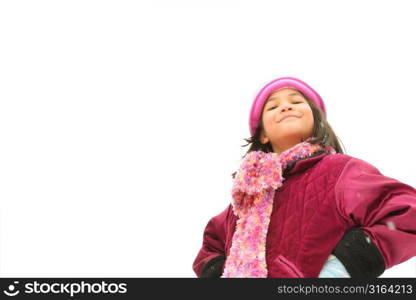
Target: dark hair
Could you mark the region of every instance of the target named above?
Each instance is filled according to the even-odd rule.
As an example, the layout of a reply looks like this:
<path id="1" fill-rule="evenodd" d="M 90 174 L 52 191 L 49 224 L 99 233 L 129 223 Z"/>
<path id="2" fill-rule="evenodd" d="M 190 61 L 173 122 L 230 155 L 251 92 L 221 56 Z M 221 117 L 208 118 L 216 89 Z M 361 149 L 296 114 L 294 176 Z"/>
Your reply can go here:
<path id="1" fill-rule="evenodd" d="M 313 101 L 311 101 L 306 97 L 302 94 L 308 103 L 311 108 L 313 114 L 314 122 L 314 126 L 312 134 L 313 138 L 309 143 L 314 144 L 319 144 L 324 147 L 331 146 L 338 153 L 345 154 L 345 148 L 339 139 L 334 132 L 321 109 L 315 105 Z M 263 125 L 261 121 L 254 134 L 251 138 L 243 139 L 248 143 L 242 147 L 250 146 L 248 150 L 242 158 L 243 158 L 249 153 L 253 151 L 274 152 L 271 143 L 269 142 L 262 144 L 260 140 L 263 129 Z M 233 179 L 235 177 L 236 171 L 232 175 Z"/>

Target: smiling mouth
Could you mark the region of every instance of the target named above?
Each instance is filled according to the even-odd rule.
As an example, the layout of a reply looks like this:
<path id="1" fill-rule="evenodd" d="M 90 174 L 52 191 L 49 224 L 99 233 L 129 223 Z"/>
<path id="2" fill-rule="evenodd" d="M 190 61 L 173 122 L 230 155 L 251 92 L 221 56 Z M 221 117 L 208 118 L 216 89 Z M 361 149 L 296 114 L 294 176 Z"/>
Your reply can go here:
<path id="1" fill-rule="evenodd" d="M 299 118 L 295 116 L 288 116 L 284 117 L 284 118 L 280 120 L 280 122 L 285 120 L 289 118 Z"/>

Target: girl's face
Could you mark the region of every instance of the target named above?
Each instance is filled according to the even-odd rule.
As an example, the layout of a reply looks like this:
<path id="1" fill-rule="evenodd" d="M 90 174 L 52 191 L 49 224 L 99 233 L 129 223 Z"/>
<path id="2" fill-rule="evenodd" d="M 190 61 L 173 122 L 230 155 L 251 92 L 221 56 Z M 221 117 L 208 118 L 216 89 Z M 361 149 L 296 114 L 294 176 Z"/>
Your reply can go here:
<path id="1" fill-rule="evenodd" d="M 288 149 L 301 142 L 301 138 L 306 139 L 312 135 L 314 124 L 314 120 L 312 111 L 307 101 L 301 93 L 295 89 L 289 88 L 285 88 L 271 94 L 265 104 L 262 115 L 262 120 L 264 129 L 261 135 L 261 141 L 263 144 L 270 142 L 274 151 L 279 154 Z"/>

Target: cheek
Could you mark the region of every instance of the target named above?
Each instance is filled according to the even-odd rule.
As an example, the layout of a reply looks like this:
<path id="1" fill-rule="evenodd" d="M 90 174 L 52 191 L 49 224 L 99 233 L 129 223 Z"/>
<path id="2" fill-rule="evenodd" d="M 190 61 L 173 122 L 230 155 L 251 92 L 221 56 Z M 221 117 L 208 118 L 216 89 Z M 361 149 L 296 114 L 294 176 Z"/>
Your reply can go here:
<path id="1" fill-rule="evenodd" d="M 267 130 L 267 128 L 273 123 L 274 117 L 273 119 L 273 114 L 269 112 L 264 112 L 266 113 L 263 113 L 262 117 L 262 121 L 265 129 Z"/>
<path id="2" fill-rule="evenodd" d="M 314 119 L 312 111 L 311 110 L 306 112 L 305 111 L 304 117 L 305 115 L 305 120 L 307 123 L 306 125 L 308 129 L 313 130 L 314 124 Z"/>

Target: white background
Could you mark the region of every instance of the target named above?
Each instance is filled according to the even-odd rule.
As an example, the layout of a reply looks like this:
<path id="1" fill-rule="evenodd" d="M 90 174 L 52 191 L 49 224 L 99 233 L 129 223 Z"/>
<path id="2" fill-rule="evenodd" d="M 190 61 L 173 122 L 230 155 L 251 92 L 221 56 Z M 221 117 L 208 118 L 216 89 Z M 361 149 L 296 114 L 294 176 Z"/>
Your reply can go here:
<path id="1" fill-rule="evenodd" d="M 246 149 L 241 147 L 248 136 L 248 114 L 253 97 L 264 84 L 277 77 L 294 76 L 306 81 L 320 93 L 326 103 L 329 121 L 345 146 L 348 154 L 368 161 L 386 175 L 415 186 L 415 89 L 416 67 L 414 33 L 416 26 L 412 1 L 190 1 L 1 1 L 0 10 L 0 276 L 194 277 L 192 263 L 202 244 L 202 234 L 208 220 L 225 209 L 230 200 L 231 177 Z M 416 263 L 412 259 L 385 272 L 384 277 L 416 277 Z"/>

